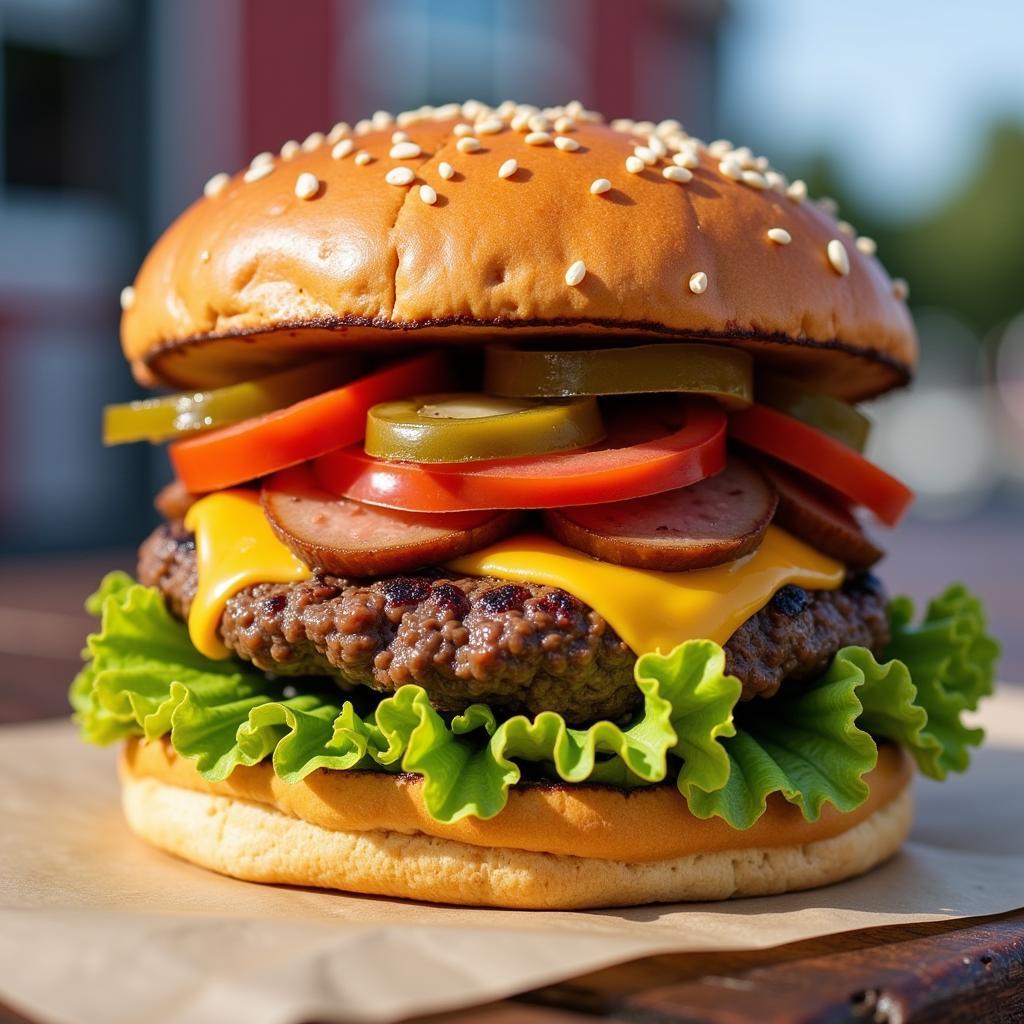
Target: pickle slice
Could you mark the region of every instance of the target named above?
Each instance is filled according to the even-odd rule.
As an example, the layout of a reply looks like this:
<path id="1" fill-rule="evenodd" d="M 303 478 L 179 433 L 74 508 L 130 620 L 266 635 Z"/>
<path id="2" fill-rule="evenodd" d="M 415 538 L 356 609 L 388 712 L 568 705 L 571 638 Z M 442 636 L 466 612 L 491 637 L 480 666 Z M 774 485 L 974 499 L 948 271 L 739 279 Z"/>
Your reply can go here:
<path id="1" fill-rule="evenodd" d="M 485 355 L 484 386 L 486 392 L 493 395 L 523 397 L 559 397 L 612 395 L 665 392 L 694 394 L 710 397 L 733 409 L 746 408 L 753 400 L 752 363 L 750 354 L 739 349 L 706 344 L 667 342 L 627 347 L 552 351 L 509 348 L 505 346 L 489 346 Z"/>
<path id="2" fill-rule="evenodd" d="M 404 401 L 385 402 L 371 408 L 367 417 L 365 448 L 368 455 L 390 460 L 423 463 L 452 463 L 553 453 L 586 447 L 603 440 L 604 428 L 595 398 L 555 401 L 535 401 L 470 393 L 421 396 Z"/>
<path id="3" fill-rule="evenodd" d="M 757 376 L 757 398 L 759 402 L 817 429 L 857 452 L 863 453 L 871 430 L 871 420 L 853 406 L 834 397 L 809 389 L 802 383 L 773 372 L 759 370 Z"/>
<path id="4" fill-rule="evenodd" d="M 307 364 L 250 381 L 208 391 L 190 392 L 107 406 L 104 411 L 103 441 L 107 446 L 144 440 L 153 442 L 228 425 L 265 414 L 348 382 L 360 372 L 365 360 L 353 353 Z"/>

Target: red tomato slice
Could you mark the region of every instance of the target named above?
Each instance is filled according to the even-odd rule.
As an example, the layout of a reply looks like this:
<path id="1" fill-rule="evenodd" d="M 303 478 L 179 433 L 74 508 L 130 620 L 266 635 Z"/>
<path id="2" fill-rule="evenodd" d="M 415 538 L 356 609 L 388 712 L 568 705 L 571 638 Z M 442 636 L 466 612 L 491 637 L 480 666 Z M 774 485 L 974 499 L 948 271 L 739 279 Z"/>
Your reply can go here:
<path id="1" fill-rule="evenodd" d="M 867 460 L 857 452 L 816 429 L 775 410 L 757 404 L 730 417 L 729 432 L 733 438 L 774 457 L 798 469 L 843 495 L 853 502 L 869 509 L 883 522 L 891 526 L 897 524 L 913 500 L 913 492 L 898 480 Z"/>
<path id="2" fill-rule="evenodd" d="M 653 494 L 691 485 L 722 470 L 725 460 L 726 413 L 709 402 L 647 403 L 647 409 L 610 418 L 606 444 L 593 449 L 526 458 L 429 466 L 375 459 L 356 445 L 327 454 L 314 462 L 314 472 L 326 490 L 365 503 L 414 512 L 443 512 L 500 509 L 551 508 L 602 503 Z"/>
<path id="3" fill-rule="evenodd" d="M 280 410 L 170 445 L 169 454 L 177 476 L 188 491 L 204 492 L 226 488 L 297 464 L 361 440 L 364 435 L 367 410 L 379 402 L 403 398 L 412 393 L 442 389 L 452 384 L 443 353 L 433 352 L 392 365 L 342 386 L 296 403 Z"/>

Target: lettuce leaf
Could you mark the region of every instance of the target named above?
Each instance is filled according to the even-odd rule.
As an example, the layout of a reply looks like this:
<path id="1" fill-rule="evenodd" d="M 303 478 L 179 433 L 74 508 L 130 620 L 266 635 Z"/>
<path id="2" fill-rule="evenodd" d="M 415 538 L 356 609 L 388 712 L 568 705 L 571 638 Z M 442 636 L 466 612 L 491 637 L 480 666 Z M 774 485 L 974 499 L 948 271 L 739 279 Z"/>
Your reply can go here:
<path id="1" fill-rule="evenodd" d="M 84 656 L 90 660 L 72 685 L 71 701 L 86 740 L 105 744 L 134 734 L 150 740 L 163 736 L 209 780 L 223 780 L 237 765 L 251 765 L 271 756 L 275 772 L 289 783 L 299 781 L 317 769 L 373 768 L 422 774 L 424 804 L 437 820 L 451 822 L 469 816 L 492 818 L 506 805 L 508 789 L 521 779 L 521 762 L 538 762 L 548 774 L 572 783 L 591 781 L 622 785 L 654 784 L 667 778 L 670 752 L 687 757 L 683 772 L 692 785 L 712 790 L 724 783 L 728 767 L 717 737 L 730 734 L 732 709 L 741 691 L 738 680 L 725 675 L 724 652 L 707 640 L 686 643 L 666 658 L 649 654 L 637 682 L 644 701 L 636 719 L 626 729 L 605 720 L 584 729 L 571 728 L 554 712 L 498 720 L 486 705 L 474 705 L 448 723 L 431 707 L 425 689 L 404 685 L 362 718 L 337 689 L 315 684 L 300 694 L 235 661 L 211 661 L 194 650 L 185 628 L 171 617 L 157 591 L 137 584 L 123 574 L 110 574 L 89 604 L 101 617 L 101 630 L 89 637 Z"/>
<path id="2" fill-rule="evenodd" d="M 708 640 L 687 641 L 666 655 L 648 653 L 637 659 L 636 680 L 644 701 L 633 722 L 624 727 L 605 721 L 577 730 L 551 711 L 499 721 L 489 707 L 478 703 L 448 722 L 433 710 L 423 688 L 407 684 L 363 714 L 335 688 L 318 680 L 300 681 L 301 693 L 237 661 L 211 661 L 194 650 L 183 625 L 170 616 L 158 592 L 113 572 L 86 605 L 102 619 L 83 653 L 88 662 L 72 685 L 70 699 L 85 739 L 106 744 L 133 735 L 153 739 L 163 736 L 209 780 L 225 779 L 236 767 L 271 759 L 276 774 L 296 783 L 317 769 L 399 771 L 422 774 L 424 805 L 439 822 L 492 817 L 502 810 L 526 763 L 568 783 L 594 782 L 622 786 L 651 785 L 673 777 L 693 812 L 702 818 L 717 815 L 736 828 L 747 828 L 761 816 L 771 793 L 779 792 L 813 821 L 827 801 L 844 811 L 857 807 L 868 795 L 863 777 L 877 762 L 876 736 L 908 748 L 923 772 L 937 778 L 968 765 L 968 746 L 981 742 L 981 731 L 963 726 L 960 715 L 991 691 L 998 646 L 987 636 L 981 604 L 962 587 L 954 587 L 930 604 L 921 624 L 913 627 L 909 601 L 892 602 L 892 659 L 880 664 L 865 648 L 841 650 L 825 675 L 810 684 L 789 686 L 770 701 L 739 704 L 740 682 L 726 673 L 724 649 Z"/>

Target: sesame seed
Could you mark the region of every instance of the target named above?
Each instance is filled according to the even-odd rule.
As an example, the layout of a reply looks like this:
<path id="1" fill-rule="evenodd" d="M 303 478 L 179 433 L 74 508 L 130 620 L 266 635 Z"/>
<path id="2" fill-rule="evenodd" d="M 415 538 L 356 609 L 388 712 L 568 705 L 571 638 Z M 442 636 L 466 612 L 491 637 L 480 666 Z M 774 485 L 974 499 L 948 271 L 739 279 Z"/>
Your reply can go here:
<path id="1" fill-rule="evenodd" d="M 850 265 L 847 251 L 841 240 L 833 238 L 829 241 L 826 248 L 827 257 L 831 265 L 839 276 L 847 276 L 850 271 Z"/>
<path id="2" fill-rule="evenodd" d="M 453 133 L 457 138 L 460 138 L 473 135 L 473 128 L 469 124 L 463 123 L 459 123 L 454 126 Z"/>
<path id="3" fill-rule="evenodd" d="M 570 137 L 559 135 L 554 138 L 554 144 L 560 151 L 569 152 L 573 152 L 580 149 L 580 145 L 578 141 Z"/>
<path id="4" fill-rule="evenodd" d="M 551 142 L 553 137 L 547 132 L 542 130 L 530 131 L 524 138 L 524 142 L 528 145 L 535 146 L 542 146 Z"/>
<path id="5" fill-rule="evenodd" d="M 763 174 L 767 174 L 770 169 L 770 163 L 766 156 L 757 156 L 753 162 L 754 168 Z"/>
<path id="6" fill-rule="evenodd" d="M 744 170 L 739 162 L 729 157 L 719 162 L 718 169 L 722 175 L 736 181 L 742 181 L 744 177 Z"/>
<path id="7" fill-rule="evenodd" d="M 661 175 L 667 180 L 679 183 L 685 183 L 691 181 L 693 177 L 692 171 L 680 166 L 671 165 L 664 168 Z"/>
<path id="8" fill-rule="evenodd" d="M 348 137 L 339 141 L 331 150 L 331 157 L 336 160 L 344 158 L 354 151 L 354 141 Z"/>
<path id="9" fill-rule="evenodd" d="M 327 135 L 327 142 L 332 145 L 336 143 L 346 136 L 351 134 L 351 126 L 346 122 L 337 122 L 330 130 Z"/>
<path id="10" fill-rule="evenodd" d="M 634 154 L 626 158 L 625 165 L 627 172 L 633 174 L 637 174 L 643 171 L 646 166 L 643 160 Z"/>
<path id="11" fill-rule="evenodd" d="M 211 255 L 208 249 L 202 249 L 199 254 L 199 258 L 200 262 L 204 263 L 208 263 L 211 257 Z"/>
<path id="12" fill-rule="evenodd" d="M 407 132 L 402 130 L 398 130 L 392 133 L 391 140 L 392 144 L 396 145 L 400 143 L 409 141 L 410 138 Z"/>
<path id="13" fill-rule="evenodd" d="M 447 180 L 451 179 L 455 172 L 453 167 L 449 162 L 441 161 L 438 166 L 438 174 L 443 180 Z"/>
<path id="14" fill-rule="evenodd" d="M 511 120 L 510 125 L 513 130 L 519 132 L 525 132 L 529 130 L 529 121 L 531 113 L 524 111 L 516 114 Z"/>
<path id="15" fill-rule="evenodd" d="M 457 103 L 451 103 L 435 108 L 433 112 L 433 119 L 439 121 L 448 120 L 460 116 L 461 112 L 461 106 Z"/>
<path id="16" fill-rule="evenodd" d="M 768 188 L 768 182 L 764 175 L 757 171 L 753 170 L 744 170 L 742 173 L 742 179 L 744 183 L 751 187 L 761 190 Z"/>
<path id="17" fill-rule="evenodd" d="M 699 158 L 695 152 L 691 151 L 683 151 L 675 153 L 673 157 L 673 162 L 676 166 L 691 170 L 699 166 Z"/>
<path id="18" fill-rule="evenodd" d="M 538 113 L 532 115 L 528 120 L 527 124 L 531 133 L 543 133 L 548 131 L 551 126 L 549 119 L 543 114 Z"/>
<path id="19" fill-rule="evenodd" d="M 677 119 L 665 119 L 658 123 L 656 130 L 659 135 L 670 135 L 682 132 L 682 125 Z"/>
<path id="20" fill-rule="evenodd" d="M 127 286 L 121 289 L 119 299 L 121 309 L 127 311 L 134 305 L 136 297 L 135 289 L 131 286 Z"/>
<path id="21" fill-rule="evenodd" d="M 470 119 L 474 119 L 487 109 L 485 105 L 478 100 L 474 99 L 468 99 L 462 105 L 462 112 L 463 116 Z"/>
<path id="22" fill-rule="evenodd" d="M 780 193 L 785 193 L 788 183 L 785 176 L 773 170 L 769 170 L 764 174 L 769 187 L 773 190 Z"/>
<path id="23" fill-rule="evenodd" d="M 689 290 L 695 294 L 701 294 L 706 291 L 708 284 L 708 278 L 706 272 L 698 271 L 691 276 L 688 283 Z"/>
<path id="24" fill-rule="evenodd" d="M 710 143 L 707 147 L 708 151 L 712 156 L 721 158 L 734 149 L 733 145 L 730 140 L 723 139 L 719 139 Z"/>
<path id="25" fill-rule="evenodd" d="M 273 154 L 268 151 L 263 151 L 257 154 L 250 160 L 250 167 L 255 167 L 267 163 L 273 163 Z"/>
<path id="26" fill-rule="evenodd" d="M 796 202 L 800 202 L 806 199 L 808 194 L 808 189 L 806 183 L 801 179 L 797 179 L 790 184 L 785 191 L 788 198 Z"/>
<path id="27" fill-rule="evenodd" d="M 403 141 L 393 145 L 389 152 L 389 156 L 393 159 L 412 159 L 421 155 L 422 151 L 419 145 L 410 141 Z"/>
<path id="28" fill-rule="evenodd" d="M 659 158 L 665 158 L 668 152 L 667 145 L 656 135 L 651 135 L 648 139 L 647 147 Z"/>
<path id="29" fill-rule="evenodd" d="M 560 133 L 572 132 L 576 127 L 576 121 L 570 116 L 564 115 L 557 118 L 554 123 L 555 130 Z"/>
<path id="30" fill-rule="evenodd" d="M 857 238 L 855 243 L 858 250 L 865 255 L 874 255 L 877 251 L 877 244 L 874 239 L 867 236 L 861 236 Z"/>
<path id="31" fill-rule="evenodd" d="M 504 179 L 509 178 L 516 174 L 519 168 L 517 160 L 510 158 L 502 163 L 497 172 L 499 179 Z"/>
<path id="32" fill-rule="evenodd" d="M 837 201 L 830 197 L 824 196 L 817 200 L 817 205 L 826 213 L 834 217 L 839 213 L 839 205 Z"/>
<path id="33" fill-rule="evenodd" d="M 295 139 L 286 141 L 280 148 L 280 155 L 283 159 L 290 160 L 301 150 L 301 146 Z"/>
<path id="34" fill-rule="evenodd" d="M 565 283 L 571 287 L 574 287 L 580 284 L 586 275 L 587 269 L 583 260 L 577 260 L 570 265 L 565 274 Z"/>
<path id="35" fill-rule="evenodd" d="M 634 123 L 632 119 L 624 118 L 613 119 L 610 126 L 613 131 L 627 134 L 632 133 L 634 127 Z"/>
<path id="36" fill-rule="evenodd" d="M 565 107 L 566 114 L 571 117 L 578 118 L 587 113 L 582 103 L 578 100 L 571 100 Z"/>
<path id="37" fill-rule="evenodd" d="M 226 188 L 230 181 L 230 177 L 227 173 L 221 172 L 212 176 L 205 184 L 203 188 L 204 195 L 208 198 L 214 198 L 220 195 Z"/>
<path id="38" fill-rule="evenodd" d="M 852 224 L 844 220 L 839 220 L 836 225 L 838 230 L 849 237 L 856 237 L 856 231 Z"/>
<path id="39" fill-rule="evenodd" d="M 369 119 L 361 119 L 354 125 L 354 134 L 359 135 L 363 135 L 368 133 L 373 130 L 373 122 Z"/>
<path id="40" fill-rule="evenodd" d="M 591 194 L 598 195 L 609 191 L 612 187 L 610 180 L 606 178 L 597 178 L 591 184 L 589 190 Z"/>
<path id="41" fill-rule="evenodd" d="M 375 159 L 372 154 L 365 150 L 361 150 L 355 154 L 354 160 L 358 166 L 364 166 L 370 164 Z"/>
<path id="42" fill-rule="evenodd" d="M 634 155 L 644 162 L 645 165 L 652 166 L 658 162 L 658 156 L 652 149 L 646 146 L 638 146 L 634 148 Z"/>
<path id="43" fill-rule="evenodd" d="M 480 150 L 481 144 L 479 140 L 472 136 L 465 136 L 460 138 L 456 145 L 457 149 L 463 153 L 472 153 Z"/>
<path id="44" fill-rule="evenodd" d="M 373 115 L 371 122 L 372 127 L 377 130 L 383 130 L 389 127 L 394 121 L 394 117 L 390 112 L 383 110 L 378 110 Z"/>
<path id="45" fill-rule="evenodd" d="M 303 172 L 298 176 L 294 187 L 295 195 L 299 198 L 305 200 L 311 199 L 316 195 L 320 188 L 320 181 L 314 174 L 307 172 Z"/>
<path id="46" fill-rule="evenodd" d="M 413 170 L 407 167 L 396 167 L 390 169 L 385 176 L 385 181 L 389 184 L 396 186 L 407 186 L 413 182 L 415 175 Z"/>
<path id="47" fill-rule="evenodd" d="M 491 117 L 477 121 L 475 125 L 476 133 L 486 135 L 499 133 L 504 129 L 505 125 L 503 121 L 497 117 Z"/>
<path id="48" fill-rule="evenodd" d="M 301 146 L 302 150 L 308 152 L 313 151 L 322 146 L 325 141 L 325 137 L 324 133 L 315 130 L 306 137 Z"/>
<path id="49" fill-rule="evenodd" d="M 909 297 L 909 286 L 905 279 L 898 278 L 893 280 L 892 285 L 892 293 L 897 300 L 906 301 Z"/>
<path id="50" fill-rule="evenodd" d="M 434 205 L 437 201 L 438 196 L 434 188 L 426 184 L 422 184 L 419 189 L 419 196 L 422 202 L 428 205 Z"/>
<path id="51" fill-rule="evenodd" d="M 274 163 L 265 161 L 250 167 L 243 175 L 243 180 L 247 183 L 251 183 L 259 180 L 269 175 L 274 169 Z"/>
<path id="52" fill-rule="evenodd" d="M 776 227 L 768 230 L 766 234 L 769 240 L 779 245 L 788 245 L 792 240 L 792 235 L 785 229 Z"/>

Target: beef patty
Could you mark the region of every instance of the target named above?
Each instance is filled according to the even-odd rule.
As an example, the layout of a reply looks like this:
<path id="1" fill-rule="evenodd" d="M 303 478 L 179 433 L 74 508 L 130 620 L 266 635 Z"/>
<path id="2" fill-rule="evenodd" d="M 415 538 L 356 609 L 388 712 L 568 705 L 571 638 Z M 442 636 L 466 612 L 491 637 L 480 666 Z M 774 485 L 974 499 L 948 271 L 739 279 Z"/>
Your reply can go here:
<path id="1" fill-rule="evenodd" d="M 601 615 L 565 591 L 540 584 L 516 584 L 489 578 L 450 578 L 435 572 L 365 582 L 320 573 L 302 583 L 251 585 L 228 600 L 220 626 L 221 639 L 238 656 L 275 675 L 329 676 L 346 688 L 362 684 L 386 693 L 408 683 L 423 685 L 439 712 L 458 713 L 474 702 L 484 702 L 504 714 L 556 711 L 575 727 L 603 718 L 625 721 L 642 699 L 632 676 L 636 656 Z M 741 625 L 725 645 L 728 671 L 742 680 L 744 700 L 775 695 L 783 682 L 809 679 L 825 670 L 838 649 L 849 644 L 864 645 L 879 655 L 889 639 L 885 596 L 875 576 L 859 574 L 834 591 L 808 591 L 796 586 L 784 586 L 764 608 Z M 195 540 L 176 523 L 159 527 L 143 544 L 139 553 L 138 580 L 160 589 L 173 613 L 185 620 L 197 587 Z"/>

